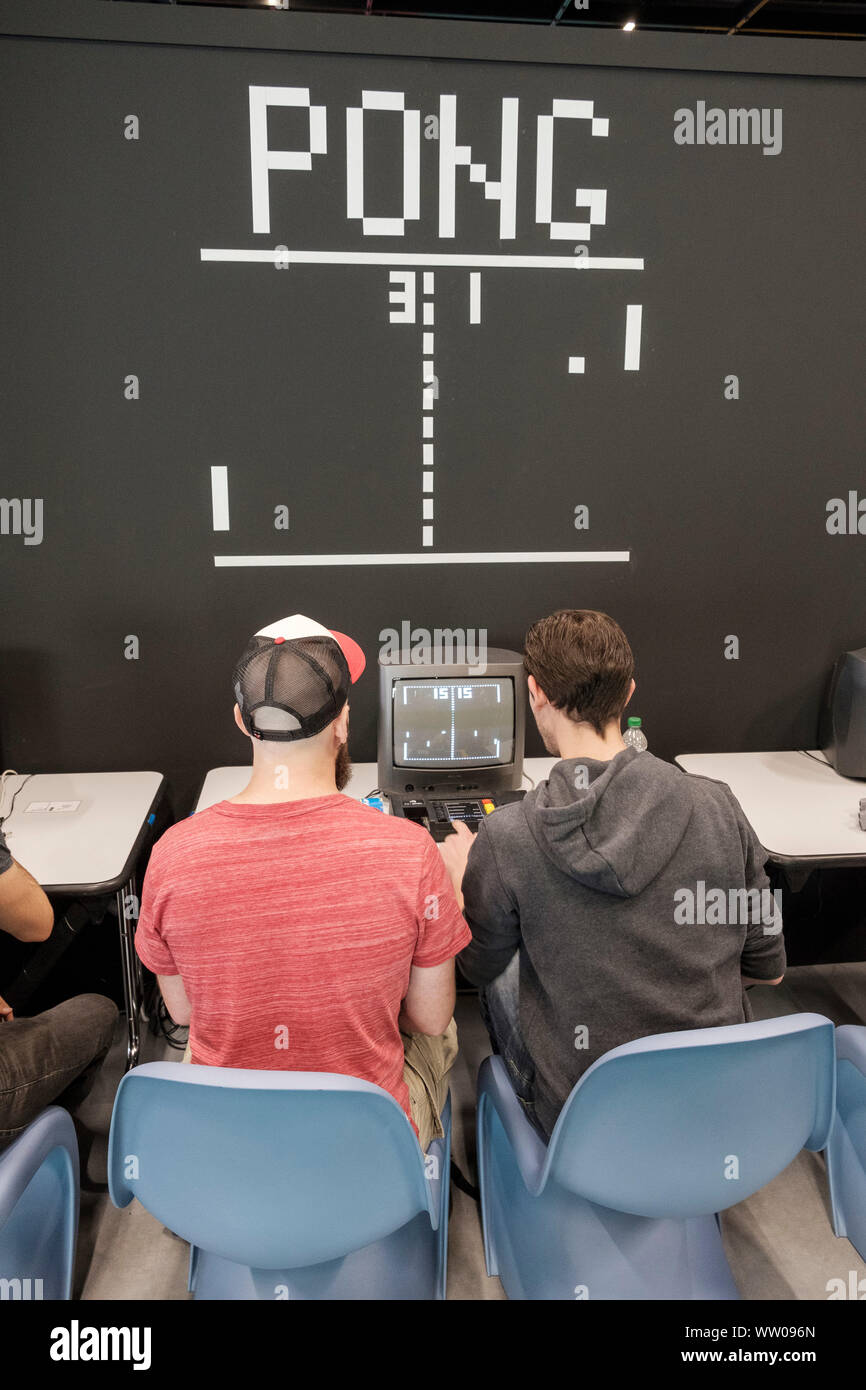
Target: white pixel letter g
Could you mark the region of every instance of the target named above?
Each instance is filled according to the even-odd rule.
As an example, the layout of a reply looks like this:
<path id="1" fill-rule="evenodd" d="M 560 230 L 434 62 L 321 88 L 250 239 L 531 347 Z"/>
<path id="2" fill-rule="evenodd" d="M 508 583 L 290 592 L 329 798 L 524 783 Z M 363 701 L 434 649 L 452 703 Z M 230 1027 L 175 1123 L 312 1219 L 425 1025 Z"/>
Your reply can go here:
<path id="1" fill-rule="evenodd" d="M 311 106 L 309 89 L 300 87 L 273 87 L 249 86 L 252 212 L 254 233 L 270 233 L 269 186 L 269 171 L 273 169 L 310 171 L 312 167 L 312 155 L 327 153 L 326 106 Z M 267 118 L 269 106 L 292 106 L 309 108 L 310 132 L 309 149 L 300 151 L 276 151 L 268 149 L 267 134 Z"/>
<path id="2" fill-rule="evenodd" d="M 551 115 L 538 115 L 537 125 L 536 223 L 549 225 L 549 238 L 567 240 L 590 239 L 592 225 L 604 225 L 606 218 L 607 190 L 580 188 L 575 190 L 575 203 L 578 208 L 587 207 L 589 211 L 589 222 L 555 221 L 553 215 L 553 159 L 554 123 L 555 119 L 585 120 L 589 122 L 592 136 L 607 137 L 609 130 L 609 120 L 594 115 L 594 103 L 590 100 L 553 99 Z"/>

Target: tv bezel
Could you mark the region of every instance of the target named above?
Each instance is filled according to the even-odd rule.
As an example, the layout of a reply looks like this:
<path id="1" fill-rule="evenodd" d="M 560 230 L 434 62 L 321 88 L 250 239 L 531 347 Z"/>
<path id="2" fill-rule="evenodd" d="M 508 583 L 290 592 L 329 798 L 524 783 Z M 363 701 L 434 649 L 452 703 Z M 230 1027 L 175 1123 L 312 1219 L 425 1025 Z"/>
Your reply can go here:
<path id="1" fill-rule="evenodd" d="M 518 790 L 522 784 L 527 704 L 527 688 L 522 655 L 506 649 L 488 649 L 483 671 L 479 669 L 480 664 L 438 662 L 426 663 L 414 662 L 404 663 L 380 662 L 378 749 L 378 773 L 379 789 L 388 794 L 409 795 L 443 791 Z M 459 768 L 425 767 L 419 764 L 412 769 L 395 764 L 393 750 L 394 688 L 398 680 L 427 680 L 445 683 L 484 678 L 512 678 L 514 693 L 514 745 L 512 757 L 508 763 L 463 765 Z"/>

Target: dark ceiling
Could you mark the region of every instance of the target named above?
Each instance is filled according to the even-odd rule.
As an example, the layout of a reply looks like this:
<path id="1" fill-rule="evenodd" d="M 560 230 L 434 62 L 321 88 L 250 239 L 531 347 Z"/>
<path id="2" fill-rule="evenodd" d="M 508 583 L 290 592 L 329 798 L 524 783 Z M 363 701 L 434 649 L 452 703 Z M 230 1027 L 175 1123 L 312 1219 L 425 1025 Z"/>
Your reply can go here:
<path id="1" fill-rule="evenodd" d="M 150 0 L 154 3 L 205 4 L 243 8 L 263 8 L 372 17 L 391 16 L 455 19 L 492 20 L 573 27 L 577 25 L 621 28 L 627 20 L 634 21 L 637 29 L 672 30 L 728 35 L 756 34 L 858 39 L 866 38 L 866 0 L 329 0 Z"/>

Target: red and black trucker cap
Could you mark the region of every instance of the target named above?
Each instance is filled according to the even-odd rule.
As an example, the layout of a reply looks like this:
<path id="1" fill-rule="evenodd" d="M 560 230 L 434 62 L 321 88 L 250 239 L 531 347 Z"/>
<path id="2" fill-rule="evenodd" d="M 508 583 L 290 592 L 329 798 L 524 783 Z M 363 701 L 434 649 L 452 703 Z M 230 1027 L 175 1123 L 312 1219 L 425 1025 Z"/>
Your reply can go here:
<path id="1" fill-rule="evenodd" d="M 362 649 L 352 638 L 331 630 L 300 614 L 279 620 L 255 634 L 236 665 L 233 678 L 234 693 L 245 729 L 255 739 L 271 741 L 293 741 L 316 735 L 337 717 L 347 700 L 350 687 L 363 672 L 366 662 Z"/>

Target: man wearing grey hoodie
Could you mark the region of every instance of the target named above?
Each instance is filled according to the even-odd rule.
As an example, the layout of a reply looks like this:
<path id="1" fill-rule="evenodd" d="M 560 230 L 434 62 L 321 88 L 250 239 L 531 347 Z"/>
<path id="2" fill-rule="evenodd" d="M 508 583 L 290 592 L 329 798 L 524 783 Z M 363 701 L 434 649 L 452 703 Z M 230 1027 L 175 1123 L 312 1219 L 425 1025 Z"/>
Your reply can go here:
<path id="1" fill-rule="evenodd" d="M 494 1050 L 501 1053 L 527 1116 L 546 1141 L 574 1084 L 593 1062 L 614 1047 L 644 1036 L 744 1022 L 751 1018 L 743 986 L 755 983 L 779 984 L 785 968 L 781 918 L 762 866 L 766 857 L 736 798 L 724 783 L 686 774 L 669 763 L 625 745 L 620 730 L 622 714 L 634 690 L 632 651 L 620 627 L 604 613 L 564 609 L 534 624 L 527 634 L 524 659 L 531 708 L 547 751 L 560 758 L 549 777 L 518 803 L 498 808 L 473 837 L 463 824 L 440 846 L 474 940 L 458 957 L 462 972 L 477 986 Z"/>

